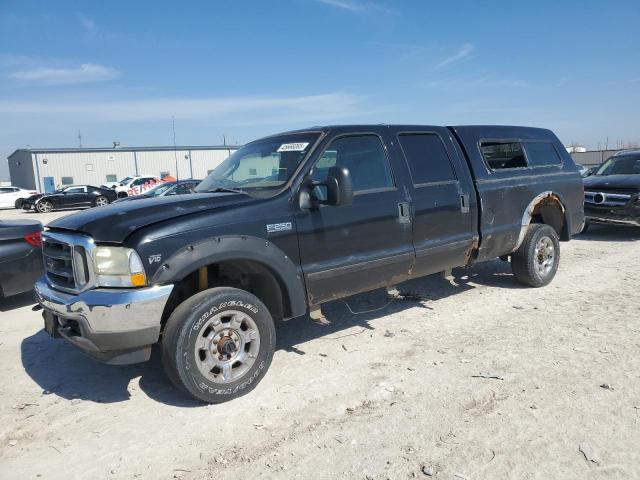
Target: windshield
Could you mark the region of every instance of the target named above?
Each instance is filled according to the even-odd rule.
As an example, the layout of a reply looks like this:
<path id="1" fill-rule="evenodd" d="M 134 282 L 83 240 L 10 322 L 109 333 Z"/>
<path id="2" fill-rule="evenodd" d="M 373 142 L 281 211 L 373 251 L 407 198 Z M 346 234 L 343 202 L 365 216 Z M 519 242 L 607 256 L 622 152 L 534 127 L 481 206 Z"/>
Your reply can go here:
<path id="1" fill-rule="evenodd" d="M 301 133 L 276 136 L 258 140 L 247 145 L 235 152 L 211 172 L 196 188 L 196 192 L 207 192 L 218 191 L 226 189 L 241 190 L 246 193 L 259 195 L 261 191 L 273 192 L 283 186 L 291 177 L 319 137 L 319 133 Z"/>
<path id="2" fill-rule="evenodd" d="M 640 155 L 630 156 L 610 157 L 600 168 L 596 173 L 596 175 L 627 175 L 640 174 Z"/>
<path id="3" fill-rule="evenodd" d="M 133 179 L 135 177 L 125 177 L 125 178 L 119 181 L 118 183 L 126 184 L 127 183 Z"/>
<path id="4" fill-rule="evenodd" d="M 162 183 L 158 185 L 145 192 L 144 193 L 145 196 L 158 196 L 163 194 L 170 189 L 176 185 L 173 183 Z"/>

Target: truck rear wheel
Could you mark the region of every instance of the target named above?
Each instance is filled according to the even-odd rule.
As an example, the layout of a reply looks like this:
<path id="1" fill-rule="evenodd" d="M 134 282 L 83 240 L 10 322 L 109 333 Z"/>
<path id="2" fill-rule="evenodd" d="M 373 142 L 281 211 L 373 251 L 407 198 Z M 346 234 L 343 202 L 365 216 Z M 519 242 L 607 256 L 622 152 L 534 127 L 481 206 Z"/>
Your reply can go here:
<path id="1" fill-rule="evenodd" d="M 258 298 L 243 290 L 227 287 L 207 289 L 191 297 L 178 306 L 167 321 L 162 342 L 162 361 L 168 376 L 175 385 L 197 399 L 209 403 L 219 403 L 230 400 L 250 392 L 263 377 L 270 365 L 275 349 L 275 326 L 270 313 Z"/>
<path id="2" fill-rule="evenodd" d="M 522 244 L 511 256 L 511 264 L 514 275 L 519 282 L 534 287 L 541 287 L 549 284 L 555 275 L 559 264 L 560 252 L 559 239 L 555 230 L 547 224 L 530 224 Z"/>

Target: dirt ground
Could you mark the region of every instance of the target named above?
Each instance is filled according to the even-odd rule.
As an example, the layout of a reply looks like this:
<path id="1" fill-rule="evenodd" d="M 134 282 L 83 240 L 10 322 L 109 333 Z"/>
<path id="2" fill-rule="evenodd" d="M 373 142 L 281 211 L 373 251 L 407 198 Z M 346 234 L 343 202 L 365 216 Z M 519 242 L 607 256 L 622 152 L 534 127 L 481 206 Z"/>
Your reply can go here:
<path id="1" fill-rule="evenodd" d="M 138 478 L 229 479 L 263 478 L 376 479 L 434 478 L 445 479 L 561 479 L 640 478 L 640 348 L 639 300 L 640 229 L 596 227 L 569 243 L 563 243 L 559 274 L 551 285 L 535 290 L 515 284 L 508 264 L 498 260 L 468 269 L 455 269 L 453 281 L 436 276 L 405 283 L 398 289 L 407 296 L 389 303 L 385 293 L 378 291 L 329 304 L 324 312 L 332 324 L 323 328 L 302 317 L 278 326 L 278 347 L 270 371 L 253 393 L 224 405 L 204 406 L 175 393 L 161 371 L 157 356 L 148 364 L 125 367 L 107 366 L 94 362 L 61 341 L 48 339 L 29 294 L 0 303 L 0 362 L 3 372 L 0 388 L 0 479 Z M 0 212 L 0 218 L 16 215 L 12 212 Z"/>

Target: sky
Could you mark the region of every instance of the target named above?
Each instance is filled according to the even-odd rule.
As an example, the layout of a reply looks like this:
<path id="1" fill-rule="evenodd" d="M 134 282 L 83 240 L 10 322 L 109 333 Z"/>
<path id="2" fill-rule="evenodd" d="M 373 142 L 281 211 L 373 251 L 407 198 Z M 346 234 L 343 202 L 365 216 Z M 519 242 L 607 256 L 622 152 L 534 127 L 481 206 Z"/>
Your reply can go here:
<path id="1" fill-rule="evenodd" d="M 178 145 L 211 145 L 246 142 L 264 135 L 295 128 L 338 123 L 407 123 L 437 125 L 476 124 L 513 124 L 551 128 L 567 146 L 573 143 L 595 148 L 640 141 L 640 3 L 636 1 L 472 1 L 439 2 L 428 0 L 279 0 L 176 2 L 0 0 L 0 178 L 7 177 L 6 157 L 18 147 L 78 147 L 80 134 L 83 147 L 105 147 L 117 141 L 124 146 L 173 145 L 172 116 Z"/>

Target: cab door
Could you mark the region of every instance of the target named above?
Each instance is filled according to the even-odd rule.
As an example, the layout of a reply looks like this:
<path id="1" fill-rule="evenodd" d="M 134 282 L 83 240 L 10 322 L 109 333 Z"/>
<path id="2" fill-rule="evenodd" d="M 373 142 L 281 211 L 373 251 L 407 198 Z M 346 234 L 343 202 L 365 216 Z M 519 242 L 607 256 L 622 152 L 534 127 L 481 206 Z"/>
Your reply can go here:
<path id="1" fill-rule="evenodd" d="M 334 299 L 388 285 L 392 285 L 407 279 L 414 260 L 408 202 L 404 189 L 396 181 L 386 146 L 379 132 L 338 135 L 326 142 L 326 146 L 318 156 L 311 174 L 313 180 L 320 182 L 325 180 L 330 166 L 339 165 L 348 168 L 353 182 L 354 196 L 352 205 L 334 206 L 322 205 L 315 209 L 299 211 L 296 216 L 301 262 L 306 284 L 309 304 L 316 305 Z M 318 186 L 312 194 L 321 201 L 326 193 Z"/>
<path id="2" fill-rule="evenodd" d="M 468 263 L 470 252 L 476 237 L 476 200 L 470 175 L 447 130 L 437 127 L 413 128 L 404 130 L 399 128 L 396 132 L 397 144 L 408 167 L 411 179 L 409 189 L 413 214 L 413 240 L 416 256 L 412 276 L 422 276 L 442 271 Z"/>
<path id="3" fill-rule="evenodd" d="M 90 205 L 89 201 L 86 187 L 70 187 L 64 191 L 64 194 L 60 196 L 60 200 L 62 208 L 71 207 L 80 207 Z"/>

